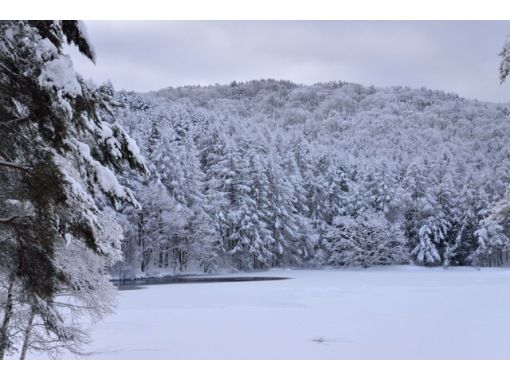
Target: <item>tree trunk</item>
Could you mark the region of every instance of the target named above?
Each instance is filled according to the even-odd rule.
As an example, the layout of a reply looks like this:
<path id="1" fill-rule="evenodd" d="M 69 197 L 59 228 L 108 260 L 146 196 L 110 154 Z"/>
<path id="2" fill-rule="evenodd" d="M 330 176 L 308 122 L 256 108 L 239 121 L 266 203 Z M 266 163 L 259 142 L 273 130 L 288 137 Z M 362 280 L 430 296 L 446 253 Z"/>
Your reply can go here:
<path id="1" fill-rule="evenodd" d="M 25 360 L 29 345 L 30 341 L 30 337 L 33 326 L 33 322 L 35 315 L 35 311 L 32 307 L 31 309 L 30 316 L 24 333 L 24 337 L 20 358 L 20 360 Z"/>
<path id="2" fill-rule="evenodd" d="M 4 312 L 4 317 L 0 331 L 0 360 L 3 360 L 8 346 L 9 341 L 8 336 L 8 330 L 10 322 L 13 312 L 13 292 L 15 280 L 14 276 L 11 275 L 8 289 L 7 296 L 6 304 Z"/>

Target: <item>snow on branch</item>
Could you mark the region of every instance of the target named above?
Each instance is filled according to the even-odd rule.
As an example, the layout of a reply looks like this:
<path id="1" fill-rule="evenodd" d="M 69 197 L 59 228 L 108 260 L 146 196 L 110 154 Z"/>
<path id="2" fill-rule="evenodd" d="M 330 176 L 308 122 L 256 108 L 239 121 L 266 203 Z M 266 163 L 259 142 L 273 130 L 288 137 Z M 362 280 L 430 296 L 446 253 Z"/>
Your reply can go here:
<path id="1" fill-rule="evenodd" d="M 120 184 L 114 172 L 109 168 L 104 166 L 98 161 L 93 158 L 90 151 L 90 147 L 84 143 L 76 140 L 75 143 L 77 148 L 85 162 L 94 170 L 94 176 L 95 182 L 103 192 L 115 200 L 125 200 L 132 204 L 136 207 L 140 207 L 131 191 Z"/>

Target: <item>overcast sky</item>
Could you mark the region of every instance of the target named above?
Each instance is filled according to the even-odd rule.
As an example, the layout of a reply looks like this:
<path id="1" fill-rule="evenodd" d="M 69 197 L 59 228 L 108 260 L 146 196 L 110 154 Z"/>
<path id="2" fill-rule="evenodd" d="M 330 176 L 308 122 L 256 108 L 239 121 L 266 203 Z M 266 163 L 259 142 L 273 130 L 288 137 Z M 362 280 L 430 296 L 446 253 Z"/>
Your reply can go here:
<path id="1" fill-rule="evenodd" d="M 196 21 L 86 21 L 88 32 L 97 54 L 97 62 L 95 66 L 79 55 L 74 48 L 67 51 L 72 54 L 76 69 L 84 76 L 100 82 L 111 80 L 117 89 L 145 91 L 180 85 L 226 83 L 266 78 L 286 79 L 305 84 L 326 81 L 338 80 L 378 86 L 404 85 L 414 87 L 425 87 L 458 93 L 462 96 L 484 100 L 510 102 L 510 82 L 502 85 L 498 81 L 499 53 L 505 38 L 510 32 L 510 22 L 483 21 L 475 22 L 365 21 L 234 21 L 215 22 Z"/>

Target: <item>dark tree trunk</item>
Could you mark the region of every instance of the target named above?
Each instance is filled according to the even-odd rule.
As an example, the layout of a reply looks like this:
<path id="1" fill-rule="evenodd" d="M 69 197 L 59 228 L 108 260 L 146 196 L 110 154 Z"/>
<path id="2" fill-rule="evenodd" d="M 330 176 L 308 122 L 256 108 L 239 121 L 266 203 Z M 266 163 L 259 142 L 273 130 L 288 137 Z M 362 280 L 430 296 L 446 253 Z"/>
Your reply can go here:
<path id="1" fill-rule="evenodd" d="M 4 313 L 4 317 L 0 331 L 0 360 L 4 359 L 5 354 L 8 347 L 9 339 L 8 334 L 8 330 L 10 322 L 13 312 L 13 293 L 15 280 L 14 276 L 11 276 L 7 293 L 7 298 Z"/>

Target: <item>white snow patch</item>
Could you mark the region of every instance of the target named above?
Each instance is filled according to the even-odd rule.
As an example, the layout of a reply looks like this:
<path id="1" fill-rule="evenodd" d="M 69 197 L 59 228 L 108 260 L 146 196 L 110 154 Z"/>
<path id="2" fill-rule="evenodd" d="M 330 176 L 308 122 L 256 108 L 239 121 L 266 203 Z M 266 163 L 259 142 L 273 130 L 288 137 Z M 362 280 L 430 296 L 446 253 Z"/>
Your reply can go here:
<path id="1" fill-rule="evenodd" d="M 93 158 L 90 152 L 90 147 L 86 144 L 76 140 L 76 145 L 82 157 L 95 171 L 97 182 L 103 192 L 119 199 L 123 199 L 132 202 L 136 207 L 140 207 L 130 190 L 124 187 L 119 183 L 117 178 L 113 171 L 107 167 L 104 166 L 99 162 Z"/>
<path id="2" fill-rule="evenodd" d="M 73 97 L 81 94 L 81 88 L 73 68 L 72 62 L 68 56 L 62 55 L 44 64 L 42 71 L 38 79 L 41 86 L 48 88 L 53 88 Z"/>
<path id="3" fill-rule="evenodd" d="M 65 249 L 66 247 L 67 249 L 70 245 L 72 241 L 72 235 L 70 233 L 66 233 L 64 236 Z"/>
<path id="4" fill-rule="evenodd" d="M 37 59 L 42 60 L 52 60 L 57 58 L 59 54 L 58 50 L 54 44 L 47 38 L 42 38 L 38 43 L 36 54 Z"/>
<path id="5" fill-rule="evenodd" d="M 147 166 L 145 160 L 145 159 L 141 153 L 140 149 L 138 145 L 134 139 L 130 137 L 127 133 L 124 134 L 128 147 L 128 149 L 131 153 L 135 159 L 136 161 L 145 166 Z"/>

